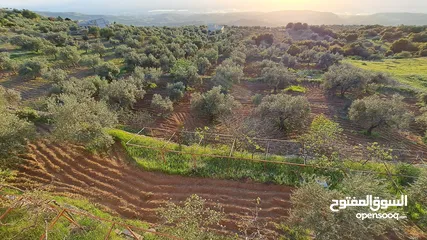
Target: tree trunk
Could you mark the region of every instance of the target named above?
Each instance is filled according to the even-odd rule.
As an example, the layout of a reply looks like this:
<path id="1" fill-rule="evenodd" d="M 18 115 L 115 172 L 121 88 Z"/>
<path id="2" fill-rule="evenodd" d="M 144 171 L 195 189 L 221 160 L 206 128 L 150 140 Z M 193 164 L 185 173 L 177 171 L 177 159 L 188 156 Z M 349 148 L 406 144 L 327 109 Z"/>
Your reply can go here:
<path id="1" fill-rule="evenodd" d="M 370 129 L 367 130 L 367 135 L 370 136 L 372 135 L 373 128 L 374 129 L 378 126 L 372 126 L 368 128 Z"/>

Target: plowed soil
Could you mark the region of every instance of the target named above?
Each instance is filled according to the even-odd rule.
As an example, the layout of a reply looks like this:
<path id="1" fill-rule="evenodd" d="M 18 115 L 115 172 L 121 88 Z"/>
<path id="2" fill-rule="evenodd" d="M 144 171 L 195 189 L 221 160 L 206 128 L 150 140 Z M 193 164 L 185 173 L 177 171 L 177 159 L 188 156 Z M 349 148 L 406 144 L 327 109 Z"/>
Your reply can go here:
<path id="1" fill-rule="evenodd" d="M 160 173 L 143 171 L 132 165 L 120 145 L 116 144 L 108 157 L 93 155 L 80 146 L 55 144 L 47 141 L 41 141 L 29 145 L 29 153 L 23 156 L 27 161 L 21 165 L 15 184 L 22 188 L 29 189 L 45 185 L 52 185 L 51 189 L 58 194 L 73 194 L 83 196 L 110 209 L 118 214 L 127 218 L 136 218 L 146 221 L 154 225 L 159 222 L 155 211 L 169 200 L 176 202 L 184 200 L 193 193 L 209 200 L 209 204 L 220 203 L 223 207 L 227 218 L 221 223 L 226 227 L 226 231 L 237 231 L 239 222 L 255 209 L 255 199 L 261 197 L 259 220 L 267 224 L 265 231 L 270 236 L 274 236 L 277 232 L 272 222 L 278 222 L 286 216 L 291 205 L 289 201 L 292 187 L 254 183 L 212 179 L 175 176 Z"/>

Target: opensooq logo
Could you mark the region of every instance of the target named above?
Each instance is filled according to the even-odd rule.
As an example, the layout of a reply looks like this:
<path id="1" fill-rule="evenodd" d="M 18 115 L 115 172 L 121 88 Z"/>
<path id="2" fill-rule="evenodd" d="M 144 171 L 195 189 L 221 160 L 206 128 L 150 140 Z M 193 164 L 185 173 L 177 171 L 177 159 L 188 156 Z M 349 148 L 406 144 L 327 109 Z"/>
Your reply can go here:
<path id="1" fill-rule="evenodd" d="M 374 197 L 371 195 L 367 195 L 365 199 L 357 199 L 354 197 L 347 197 L 342 200 L 332 200 L 332 204 L 330 206 L 331 212 L 338 212 L 349 207 L 369 207 L 369 209 L 375 213 L 358 213 L 356 215 L 357 218 L 363 220 L 367 218 L 369 219 L 376 218 L 380 219 L 391 218 L 397 219 L 397 220 L 406 218 L 406 216 L 402 216 L 398 213 L 389 213 L 391 212 L 383 213 L 376 213 L 376 212 L 380 210 L 385 210 L 391 207 L 402 207 L 407 206 L 407 195 L 401 195 L 400 199 L 389 200 L 385 199 L 381 199 L 378 197 Z"/>

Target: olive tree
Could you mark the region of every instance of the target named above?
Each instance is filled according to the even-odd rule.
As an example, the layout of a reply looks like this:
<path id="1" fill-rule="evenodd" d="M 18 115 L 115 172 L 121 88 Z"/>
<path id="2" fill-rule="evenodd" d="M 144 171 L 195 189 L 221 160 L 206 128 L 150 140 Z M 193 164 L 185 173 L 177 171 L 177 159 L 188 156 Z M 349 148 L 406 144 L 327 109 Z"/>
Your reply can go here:
<path id="1" fill-rule="evenodd" d="M 381 219 L 381 222 L 376 219 L 360 219 L 356 217 L 356 213 L 363 213 L 369 211 L 369 208 L 361 206 L 342 209 L 337 212 L 331 211 L 330 207 L 334 200 L 345 199 L 345 197 L 351 196 L 360 199 L 366 198 L 366 195 L 372 195 L 377 196 L 383 199 L 393 199 L 394 195 L 390 194 L 387 184 L 382 180 L 369 175 L 352 175 L 344 179 L 335 190 L 331 190 L 314 181 L 310 181 L 297 189 L 291 196 L 292 207 L 289 217 L 286 221 L 285 225 L 295 228 L 299 228 L 308 229 L 314 239 L 325 240 L 339 240 L 344 238 L 349 240 L 366 239 L 374 239 L 380 236 L 394 231 L 398 234 L 402 232 L 403 220 L 398 221 L 394 219 Z M 393 212 L 400 211 L 397 209 L 390 209 L 386 210 L 380 210 L 381 213 Z"/>
<path id="2" fill-rule="evenodd" d="M 58 58 L 58 60 L 62 61 L 62 63 L 66 66 L 75 66 L 79 63 L 80 59 L 80 55 L 76 47 L 71 46 L 67 46 L 59 49 Z"/>
<path id="3" fill-rule="evenodd" d="M 181 82 L 177 82 L 172 84 L 170 83 L 168 83 L 166 88 L 168 93 L 169 98 L 173 101 L 177 101 L 181 99 L 184 95 L 185 91 L 185 85 Z"/>
<path id="4" fill-rule="evenodd" d="M 80 63 L 80 65 L 88 67 L 92 69 L 94 73 L 95 71 L 96 73 L 96 66 L 100 65 L 103 61 L 99 56 L 95 56 L 87 55 L 82 57 L 79 63 Z"/>
<path id="5" fill-rule="evenodd" d="M 210 120 L 214 120 L 218 118 L 224 116 L 230 116 L 235 108 L 239 107 L 239 103 L 234 100 L 233 96 L 227 94 L 221 93 L 221 86 L 213 87 L 213 88 L 207 92 L 202 94 L 198 93 L 192 94 L 191 103 L 191 109 L 198 114 L 204 116 L 209 117 Z"/>
<path id="6" fill-rule="evenodd" d="M 76 96 L 80 98 L 92 97 L 98 99 L 100 98 L 100 92 L 108 86 L 108 81 L 100 78 L 99 76 L 93 76 L 85 78 L 78 78 L 72 77 L 66 81 L 58 82 L 54 87 L 54 91 L 55 89 L 57 94 L 63 93 Z"/>
<path id="7" fill-rule="evenodd" d="M 171 70 L 172 75 L 176 81 L 180 81 L 186 84 L 187 85 L 192 85 L 200 81 L 200 77 L 197 73 L 197 69 L 196 67 L 191 61 L 183 59 L 178 59 L 175 63 Z"/>
<path id="8" fill-rule="evenodd" d="M 49 81 L 54 82 L 56 83 L 61 82 L 67 79 L 68 77 L 68 76 L 67 72 L 61 69 L 52 69 L 43 73 L 43 78 Z"/>
<path id="9" fill-rule="evenodd" d="M 100 36 L 106 38 L 108 40 L 115 35 L 114 32 L 115 31 L 111 28 L 103 28 L 101 29 L 100 30 Z"/>
<path id="10" fill-rule="evenodd" d="M 91 26 L 90 28 L 89 26 L 88 34 L 90 34 L 94 36 L 96 38 L 98 38 L 100 34 L 100 28 L 95 26 Z"/>
<path id="11" fill-rule="evenodd" d="M 323 115 L 319 115 L 315 117 L 310 126 L 309 132 L 301 136 L 299 140 L 303 144 L 305 152 L 308 156 L 325 156 L 330 157 L 334 154 L 339 152 L 340 148 L 343 145 L 344 139 L 342 135 L 343 129 L 336 123 L 330 120 Z"/>
<path id="12" fill-rule="evenodd" d="M 323 52 L 325 53 L 320 53 L 316 66 L 321 69 L 326 70 L 327 70 L 332 66 L 339 63 L 342 59 L 343 58 L 342 55 L 330 53 L 331 52 Z"/>
<path id="13" fill-rule="evenodd" d="M 162 74 L 162 70 L 159 68 L 143 68 L 144 77 L 147 82 L 151 83 L 158 82 Z M 138 67 L 135 70 L 136 73 L 136 70 Z"/>
<path id="14" fill-rule="evenodd" d="M 38 37 L 32 37 L 24 35 L 16 35 L 10 39 L 10 43 L 17 46 L 21 47 L 22 50 L 34 51 L 38 52 L 39 50 L 43 48 L 44 45 L 46 40 L 42 39 Z"/>
<path id="15" fill-rule="evenodd" d="M 35 129 L 33 125 L 25 120 L 21 119 L 16 115 L 11 112 L 7 109 L 8 106 L 15 105 L 20 101 L 20 94 L 13 90 L 9 90 L 4 88 L 0 86 L 0 152 L 0 160 L 8 158 L 12 156 L 16 153 L 24 149 L 27 139 L 31 138 L 35 134 Z M 2 163 L 3 165 L 6 163 Z"/>
<path id="16" fill-rule="evenodd" d="M 106 50 L 106 49 L 103 43 L 99 42 L 97 42 L 90 45 L 90 47 L 91 51 L 96 54 L 99 54 L 100 58 L 101 57 L 105 54 Z"/>
<path id="17" fill-rule="evenodd" d="M 266 82 L 269 86 L 274 87 L 274 92 L 277 92 L 277 89 L 281 83 L 285 86 L 289 85 L 296 81 L 296 75 L 292 73 L 287 70 L 287 68 L 282 65 L 275 65 L 271 66 L 263 67 L 261 75 L 264 82 Z"/>
<path id="18" fill-rule="evenodd" d="M 167 97 L 163 98 L 162 96 L 158 94 L 154 94 L 152 99 L 151 106 L 153 108 L 159 111 L 161 116 L 165 116 L 173 111 L 173 102 Z"/>
<path id="19" fill-rule="evenodd" d="M 207 71 L 211 65 L 209 60 L 205 57 L 199 57 L 198 59 L 197 57 L 196 64 L 198 69 L 198 73 L 202 75 L 204 75 Z"/>
<path id="20" fill-rule="evenodd" d="M 427 215 L 424 213 L 427 209 L 427 171 L 425 170 L 420 173 L 420 174 L 417 180 L 412 184 L 411 184 L 407 190 L 408 195 L 408 199 L 411 199 L 410 203 L 410 207 L 412 211 L 414 220 L 418 223 L 417 225 L 421 227 L 425 232 L 427 229 Z"/>
<path id="21" fill-rule="evenodd" d="M 363 90 L 369 78 L 364 71 L 360 69 L 349 64 L 341 64 L 337 65 L 333 65 L 324 75 L 324 88 L 334 95 L 338 89 L 342 98 L 345 94 L 351 90 Z"/>
<path id="22" fill-rule="evenodd" d="M 101 90 L 101 94 L 102 98 L 108 102 L 112 106 L 115 108 L 127 108 L 132 107 L 135 102 L 139 99 L 143 98 L 145 94 L 144 90 L 138 88 L 134 83 L 134 82 L 128 79 L 122 80 L 114 80 L 107 86 Z"/>
<path id="23" fill-rule="evenodd" d="M 56 60 L 58 55 L 59 51 L 57 47 L 53 45 L 45 45 L 42 50 L 45 55 L 49 56 L 53 56 L 54 58 L 54 60 Z"/>
<path id="24" fill-rule="evenodd" d="M 0 70 L 13 70 L 13 68 L 12 66 L 14 63 L 12 59 L 10 59 L 10 54 L 6 52 L 1 52 L 0 55 Z"/>
<path id="25" fill-rule="evenodd" d="M 216 84 L 221 86 L 225 89 L 230 89 L 233 83 L 239 83 L 241 79 L 242 79 L 244 75 L 243 71 L 243 67 L 234 63 L 234 62 L 225 60 L 221 65 L 219 65 L 216 69 L 215 74 L 212 79 L 215 83 Z"/>
<path id="26" fill-rule="evenodd" d="M 302 96 L 294 96 L 283 94 L 277 94 L 275 95 L 269 95 L 263 98 L 261 102 L 256 109 L 256 113 L 259 117 L 265 121 L 274 125 L 286 133 L 297 130 L 300 130 L 307 125 L 309 117 L 311 111 L 308 100 Z"/>
<path id="27" fill-rule="evenodd" d="M 120 72 L 120 69 L 114 64 L 110 62 L 99 63 L 95 68 L 95 71 L 98 76 L 111 80 L 115 78 Z"/>
<path id="28" fill-rule="evenodd" d="M 66 33 L 61 32 L 57 33 L 53 32 L 51 32 L 47 34 L 45 38 L 50 42 L 56 46 L 60 46 L 61 47 L 65 46 L 68 39 L 68 35 L 67 37 Z"/>
<path id="29" fill-rule="evenodd" d="M 412 113 L 408 111 L 405 105 L 402 101 L 402 96 L 395 95 L 390 99 L 382 99 L 377 95 L 374 95 L 363 98 L 364 99 L 359 99 L 353 102 L 349 110 L 349 119 L 355 122 L 366 128 L 367 134 L 371 135 L 373 130 L 377 128 L 404 128 L 408 127 L 412 118 Z"/>
<path id="30" fill-rule="evenodd" d="M 208 59 L 211 64 L 216 64 L 218 59 L 218 50 L 217 50 L 213 48 L 209 48 L 209 49 L 202 50 L 198 52 L 197 56 L 200 58 L 200 57 L 204 57 Z"/>
<path id="31" fill-rule="evenodd" d="M 117 117 L 114 113 L 110 111 L 106 103 L 101 101 L 97 101 L 92 98 L 80 98 L 74 95 L 61 94 L 61 95 L 49 98 L 47 102 L 48 111 L 51 115 L 53 123 L 53 130 L 52 134 L 54 139 L 61 142 L 66 141 L 83 144 L 89 148 L 94 149 L 106 147 L 110 146 L 113 142 L 112 137 L 103 131 L 103 129 L 113 127 L 117 122 Z"/>
<path id="32" fill-rule="evenodd" d="M 305 50 L 298 54 L 298 58 L 301 63 L 307 63 L 307 66 L 311 65 L 309 64 L 315 62 L 316 62 L 318 54 L 317 53 L 314 49 L 309 49 L 311 50 Z"/>
<path id="33" fill-rule="evenodd" d="M 19 75 L 26 77 L 24 78 L 34 79 L 41 76 L 44 71 L 45 73 L 46 67 L 46 65 L 44 61 L 38 60 L 27 60 L 19 66 L 19 71 L 18 69 Z"/>
<path id="34" fill-rule="evenodd" d="M 177 204 L 168 201 L 164 208 L 159 209 L 159 214 L 161 221 L 160 230 L 182 239 L 217 239 L 216 235 L 217 233 L 211 227 L 216 226 L 221 227 L 220 222 L 224 217 L 223 209 L 219 205 L 215 205 L 212 207 L 207 205 L 206 200 L 196 195 L 192 195 L 184 201 Z"/>
<path id="35" fill-rule="evenodd" d="M 116 47 L 114 52 L 117 57 L 125 57 L 125 55 L 133 51 L 132 48 L 129 47 L 125 45 L 120 45 Z"/>

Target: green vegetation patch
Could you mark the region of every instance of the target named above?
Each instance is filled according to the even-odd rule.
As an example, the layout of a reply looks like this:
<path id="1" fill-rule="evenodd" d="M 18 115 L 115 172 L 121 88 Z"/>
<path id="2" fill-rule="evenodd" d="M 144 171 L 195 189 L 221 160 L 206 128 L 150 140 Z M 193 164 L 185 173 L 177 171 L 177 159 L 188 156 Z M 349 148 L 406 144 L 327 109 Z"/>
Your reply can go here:
<path id="1" fill-rule="evenodd" d="M 289 87 L 288 87 L 283 90 L 285 92 L 291 92 L 300 93 L 304 93 L 308 90 L 305 87 L 297 85 L 293 85 Z"/>
<path id="2" fill-rule="evenodd" d="M 58 212 L 52 210 L 45 205 L 33 204 L 29 204 L 24 207 L 14 209 L 1 221 L 5 224 L 0 225 L 0 239 L 39 239 L 45 231 L 46 220 L 48 224 L 55 218 Z M 111 223 L 107 221 L 102 221 L 79 214 L 69 212 L 73 218 L 82 228 L 79 228 L 69 222 L 65 217 L 61 217 L 53 227 L 48 231 L 48 239 L 104 239 L 107 234 L 110 227 Z M 127 220 L 116 217 L 83 198 L 50 195 L 46 193 L 37 192 L 39 193 L 30 193 L 32 199 L 36 199 L 36 202 L 43 202 L 39 199 L 54 200 L 62 207 L 73 209 L 89 215 L 108 220 L 132 225 L 136 227 L 148 229 L 149 224 L 136 220 Z M 127 239 L 123 236 L 119 235 L 114 231 L 112 231 L 109 239 Z M 4 213 L 9 206 L 5 201 L 0 201 L 0 211 Z M 136 231 L 139 235 L 144 235 L 144 239 L 153 239 L 154 237 L 150 234 L 146 234 Z M 3 189 L 0 194 L 11 194 L 11 190 Z M 121 232 L 125 229 L 120 226 L 115 226 L 113 230 L 117 229 Z"/>
<path id="3" fill-rule="evenodd" d="M 107 132 L 122 143 L 122 144 L 138 166 L 146 170 L 153 171 L 159 171 L 171 174 L 176 174 L 189 176 L 208 177 L 224 179 L 231 179 L 235 180 L 248 179 L 259 182 L 281 184 L 293 186 L 299 186 L 305 177 L 313 174 L 319 177 L 325 177 L 329 179 L 332 186 L 340 182 L 346 174 L 353 170 L 356 171 L 370 171 L 378 173 L 382 176 L 387 177 L 387 172 L 383 164 L 370 162 L 369 164 L 363 164 L 359 162 L 345 161 L 342 163 L 336 163 L 328 162 L 327 166 L 319 165 L 307 167 L 292 165 L 292 163 L 302 164 L 303 160 L 299 158 L 287 158 L 275 155 L 270 155 L 266 157 L 263 155 L 252 154 L 248 152 L 234 152 L 232 157 L 259 160 L 269 160 L 277 163 L 235 159 L 220 156 L 228 156 L 231 149 L 227 146 L 213 148 L 209 146 L 192 145 L 192 146 L 181 145 L 150 137 L 134 134 L 116 129 L 111 129 Z M 389 166 L 390 171 L 394 174 L 399 174 L 399 170 L 394 166 Z M 153 148 L 161 148 L 165 149 L 163 157 L 162 152 Z M 189 154 L 184 154 L 172 152 L 166 152 L 166 150 L 171 151 L 179 151 Z M 277 164 L 281 162 L 287 162 L 290 164 Z M 216 155 L 214 156 L 196 156 L 198 155 Z M 129 141 L 129 146 L 125 144 Z"/>
<path id="4" fill-rule="evenodd" d="M 347 59 L 345 61 L 363 69 L 375 71 L 388 73 L 401 83 L 423 90 L 427 90 L 427 58 L 411 58 L 407 59 L 385 59 L 382 61 L 373 61 L 353 60 Z"/>

